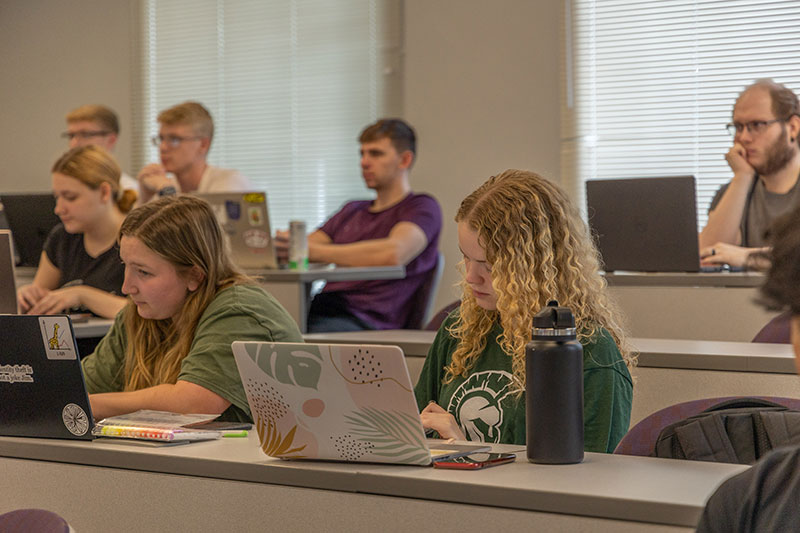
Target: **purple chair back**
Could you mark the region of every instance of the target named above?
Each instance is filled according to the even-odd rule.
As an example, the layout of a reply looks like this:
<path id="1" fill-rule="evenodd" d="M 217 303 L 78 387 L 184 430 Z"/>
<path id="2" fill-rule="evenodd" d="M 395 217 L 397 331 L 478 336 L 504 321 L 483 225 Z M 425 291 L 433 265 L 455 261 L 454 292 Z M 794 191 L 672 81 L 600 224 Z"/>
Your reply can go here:
<path id="1" fill-rule="evenodd" d="M 619 443 L 613 453 L 617 454 L 641 456 L 648 456 L 653 452 L 656 441 L 662 429 L 671 424 L 697 414 L 721 402 L 738 398 L 746 398 L 742 396 L 731 396 L 694 400 L 680 403 L 664 408 L 649 415 L 631 428 Z M 762 396 L 753 396 L 751 397 L 773 402 L 790 408 L 800 410 L 800 399 L 793 398 Z"/>
<path id="2" fill-rule="evenodd" d="M 71 531 L 70 527 L 66 521 L 60 516 L 53 512 L 41 509 L 21 509 L 9 512 L 0 515 L 0 531 L 7 533 L 26 533 L 30 532 L 45 533 L 67 533 Z"/>
<path id="3" fill-rule="evenodd" d="M 446 318 L 452 311 L 460 306 L 460 300 L 458 300 L 449 304 L 436 313 L 430 321 L 425 325 L 424 330 L 431 331 L 437 331 L 443 322 Z"/>
<path id="4" fill-rule="evenodd" d="M 790 312 L 787 311 L 778 315 L 768 322 L 756 335 L 751 342 L 764 343 L 777 343 L 788 344 L 791 342 L 790 337 Z"/>

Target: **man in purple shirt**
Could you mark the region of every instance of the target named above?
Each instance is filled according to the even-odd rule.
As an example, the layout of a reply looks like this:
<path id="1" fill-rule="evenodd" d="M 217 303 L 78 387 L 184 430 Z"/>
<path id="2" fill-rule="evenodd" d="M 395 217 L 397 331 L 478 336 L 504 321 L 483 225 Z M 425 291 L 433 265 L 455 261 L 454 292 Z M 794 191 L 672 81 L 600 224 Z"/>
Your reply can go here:
<path id="1" fill-rule="evenodd" d="M 412 193 L 409 183 L 409 171 L 414 162 L 416 150 L 415 131 L 401 119 L 382 119 L 364 129 L 359 137 L 362 175 L 367 187 L 377 192 L 374 201 L 350 201 L 308 237 L 309 258 L 311 262 L 333 263 L 343 266 L 366 266 L 405 265 L 406 277 L 399 280 L 383 280 L 328 283 L 312 302 L 308 319 L 308 331 L 352 331 L 364 329 L 385 329 L 402 328 L 406 325 L 414 302 L 413 297 L 435 268 L 438 255 L 438 240 L 442 223 L 441 209 L 433 196 Z"/>

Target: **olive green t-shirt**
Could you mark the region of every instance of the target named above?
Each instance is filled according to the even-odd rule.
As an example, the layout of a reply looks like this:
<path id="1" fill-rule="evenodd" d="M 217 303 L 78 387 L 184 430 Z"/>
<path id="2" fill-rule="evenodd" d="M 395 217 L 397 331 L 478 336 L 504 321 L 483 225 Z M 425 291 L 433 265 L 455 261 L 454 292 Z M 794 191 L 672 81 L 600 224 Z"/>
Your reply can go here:
<path id="1" fill-rule="evenodd" d="M 441 326 L 427 356 L 415 393 L 420 411 L 432 400 L 453 415 L 468 440 L 524 445 L 526 441 L 525 395 L 517 396 L 513 389 L 511 357 L 502 350 L 496 339 L 503 331 L 497 323 L 487 336 L 487 345 L 466 378 L 459 376 L 446 385 L 442 383 L 446 368 L 459 342 L 446 331 L 458 319 L 458 311 L 454 311 Z M 594 452 L 612 452 L 629 428 L 633 388 L 631 376 L 611 335 L 604 329 L 592 341 L 583 343 L 584 409 L 584 450 Z"/>
<path id="2" fill-rule="evenodd" d="M 182 362 L 178 379 L 200 385 L 231 402 L 231 406 L 221 415 L 220 420 L 253 421 L 231 348 L 231 343 L 236 340 L 257 341 L 302 342 L 302 336 L 295 322 L 283 307 L 270 295 L 256 285 L 243 284 L 231 286 L 219 292 L 200 318 L 190 350 Z M 127 344 L 127 334 L 125 330 L 123 316 L 124 312 L 119 312 L 112 327 L 93 352 L 81 361 L 88 393 L 117 392 L 122 391 L 124 386 L 124 360 Z"/>

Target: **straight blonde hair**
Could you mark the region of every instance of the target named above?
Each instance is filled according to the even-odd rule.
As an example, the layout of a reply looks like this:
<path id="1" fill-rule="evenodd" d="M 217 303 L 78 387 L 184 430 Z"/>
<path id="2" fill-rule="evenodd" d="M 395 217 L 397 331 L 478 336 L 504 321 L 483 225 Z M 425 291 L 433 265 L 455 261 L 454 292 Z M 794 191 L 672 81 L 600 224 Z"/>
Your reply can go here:
<path id="1" fill-rule="evenodd" d="M 192 268 L 198 268 L 203 277 L 198 288 L 188 294 L 181 310 L 176 319 L 153 320 L 140 317 L 134 304 L 131 300 L 124 309 L 124 323 L 128 340 L 124 370 L 125 391 L 137 390 L 165 383 L 174 384 L 177 380 L 183 359 L 188 355 L 200 318 L 219 291 L 232 285 L 253 282 L 235 268 L 229 259 L 222 233 L 212 210 L 207 202 L 191 196 L 161 198 L 134 209 L 123 222 L 118 236 L 136 238 L 155 253 L 171 263 L 181 276 L 187 276 Z"/>
<path id="2" fill-rule="evenodd" d="M 136 192 L 132 190 L 122 190 L 120 186 L 121 169 L 113 156 L 100 146 L 94 145 L 86 145 L 73 148 L 64 153 L 54 164 L 51 170 L 52 173 L 58 173 L 79 180 L 91 189 L 96 190 L 104 183 L 109 183 L 115 203 L 122 213 L 128 213 L 136 202 L 137 196 Z"/>

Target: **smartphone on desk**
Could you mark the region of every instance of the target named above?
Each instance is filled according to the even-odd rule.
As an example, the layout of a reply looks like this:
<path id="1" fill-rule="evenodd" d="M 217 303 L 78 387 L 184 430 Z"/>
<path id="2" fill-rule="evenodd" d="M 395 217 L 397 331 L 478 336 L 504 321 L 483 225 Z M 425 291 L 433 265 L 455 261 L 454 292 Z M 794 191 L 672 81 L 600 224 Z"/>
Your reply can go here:
<path id="1" fill-rule="evenodd" d="M 516 454 L 512 453 L 473 453 L 473 454 L 447 459 L 442 461 L 438 461 L 433 463 L 434 468 L 438 468 L 468 470 L 475 470 L 503 464 L 515 461 Z"/>

